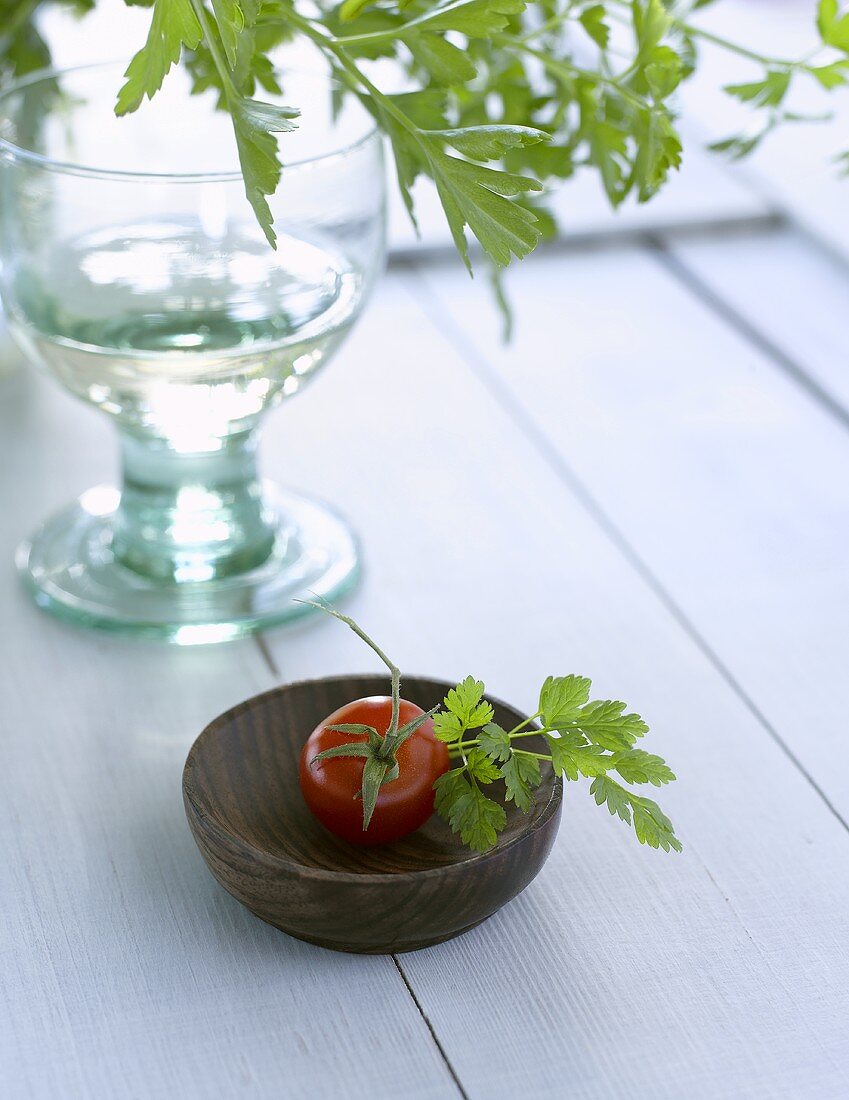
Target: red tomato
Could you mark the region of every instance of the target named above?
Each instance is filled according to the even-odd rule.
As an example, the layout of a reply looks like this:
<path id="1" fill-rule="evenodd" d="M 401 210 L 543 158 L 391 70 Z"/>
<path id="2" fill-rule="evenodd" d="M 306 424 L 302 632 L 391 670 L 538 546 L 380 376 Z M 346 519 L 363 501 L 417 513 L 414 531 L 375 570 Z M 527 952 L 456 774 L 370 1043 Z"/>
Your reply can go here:
<path id="1" fill-rule="evenodd" d="M 326 759 L 310 767 L 310 762 L 321 752 L 341 744 L 368 740 L 366 736 L 338 732 L 326 727 L 338 724 L 367 724 L 384 735 L 390 724 L 392 707 L 391 698 L 376 696 L 353 701 L 332 713 L 311 734 L 301 754 L 299 776 L 301 790 L 311 811 L 331 832 L 353 844 L 370 845 L 389 843 L 421 827 L 434 810 L 433 782 L 450 767 L 448 748 L 434 736 L 432 720 L 425 722 L 397 750 L 398 777 L 381 787 L 368 830 L 363 831 L 363 808 L 360 796 L 364 766 L 362 757 L 339 757 Z M 400 703 L 399 728 L 423 713 L 422 709 L 403 698 Z"/>

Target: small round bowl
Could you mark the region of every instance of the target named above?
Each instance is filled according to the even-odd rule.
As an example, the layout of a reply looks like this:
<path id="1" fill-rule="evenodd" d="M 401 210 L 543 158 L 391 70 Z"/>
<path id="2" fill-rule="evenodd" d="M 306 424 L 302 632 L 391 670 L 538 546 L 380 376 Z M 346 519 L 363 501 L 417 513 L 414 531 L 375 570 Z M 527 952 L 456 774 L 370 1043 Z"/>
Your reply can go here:
<path id="1" fill-rule="evenodd" d="M 471 852 L 436 814 L 416 832 L 391 845 L 359 848 L 334 837 L 314 818 L 300 795 L 297 764 L 304 743 L 317 724 L 351 699 L 388 693 L 386 676 L 354 675 L 287 684 L 252 698 L 221 715 L 200 734 L 189 752 L 183 775 L 184 803 L 191 831 L 210 870 L 221 885 L 255 915 L 295 937 L 335 950 L 374 954 L 410 951 L 445 941 L 479 924 L 523 890 L 538 873 L 549 853 L 560 822 L 563 783 L 548 771 L 535 794 L 535 803 L 528 815 L 509 805 L 506 826 L 494 848 L 485 853 Z M 426 710 L 440 702 L 452 683 L 405 676 L 402 695 Z M 492 699 L 496 722 L 509 729 L 525 716 Z M 500 798 L 504 786 L 495 783 L 490 789 Z"/>

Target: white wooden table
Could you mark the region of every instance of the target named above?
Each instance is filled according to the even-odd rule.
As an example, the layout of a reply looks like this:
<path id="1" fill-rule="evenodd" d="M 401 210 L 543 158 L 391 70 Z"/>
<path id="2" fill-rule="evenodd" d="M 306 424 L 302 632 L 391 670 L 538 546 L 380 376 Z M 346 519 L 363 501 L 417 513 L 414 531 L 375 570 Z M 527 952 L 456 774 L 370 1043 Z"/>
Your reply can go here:
<path id="1" fill-rule="evenodd" d="M 652 741 L 681 777 L 663 796 L 686 847 L 679 858 L 639 848 L 627 830 L 570 786 L 560 836 L 546 869 L 527 892 L 484 925 L 452 943 L 395 959 L 341 956 L 294 941 L 250 916 L 211 879 L 189 835 L 180 802 L 180 766 L 197 731 L 221 709 L 278 681 L 370 667 L 367 654 L 345 630 L 326 620 L 211 650 L 177 649 L 75 631 L 36 611 L 17 585 L 10 558 L 17 540 L 44 514 L 112 469 L 112 441 L 102 420 L 28 372 L 5 377 L 0 393 L 2 704 L 0 727 L 0 1094 L 17 1098 L 400 1097 L 740 1097 L 837 1098 L 849 1095 L 849 676 L 849 356 L 847 271 L 790 227 L 648 239 L 643 242 L 550 252 L 522 266 L 509 283 L 520 318 L 514 345 L 501 348 L 486 294 L 453 265 L 433 262 L 394 267 L 346 348 L 311 390 L 275 415 L 264 436 L 268 473 L 341 503 L 366 540 L 367 578 L 349 606 L 408 670 L 452 678 L 472 671 L 502 697 L 530 706 L 541 673 L 579 671 L 643 711 L 653 725 Z"/>
<path id="2" fill-rule="evenodd" d="M 0 376 L 0 1097 L 12 1100 L 273 1098 L 530 1097 L 839 1100 L 849 1087 L 849 267 L 792 226 L 787 211 L 811 225 L 810 203 L 788 184 L 778 196 L 705 166 L 652 208 L 609 223 L 585 192 L 563 192 L 574 243 L 526 262 L 508 282 L 519 315 L 515 342 L 505 349 L 482 281 L 473 286 L 453 262 L 415 253 L 399 228 L 397 260 L 343 353 L 305 395 L 275 414 L 264 435 L 267 473 L 341 504 L 365 539 L 367 573 L 349 607 L 407 670 L 451 678 L 474 672 L 499 696 L 529 707 L 542 673 L 588 673 L 600 693 L 624 697 L 652 723 L 652 748 L 669 758 L 680 778 L 662 797 L 686 847 L 678 858 L 646 850 L 574 785 L 567 789 L 562 831 L 546 869 L 527 892 L 481 927 L 443 946 L 391 959 L 338 955 L 292 940 L 250 916 L 211 879 L 186 828 L 180 797 L 181 764 L 196 733 L 220 710 L 279 681 L 376 667 L 347 631 L 325 620 L 215 649 L 178 649 L 75 631 L 37 612 L 17 585 L 11 561 L 16 542 L 45 514 L 113 470 L 113 441 L 103 420 L 27 371 Z M 849 240 L 845 215 L 831 240 Z"/>

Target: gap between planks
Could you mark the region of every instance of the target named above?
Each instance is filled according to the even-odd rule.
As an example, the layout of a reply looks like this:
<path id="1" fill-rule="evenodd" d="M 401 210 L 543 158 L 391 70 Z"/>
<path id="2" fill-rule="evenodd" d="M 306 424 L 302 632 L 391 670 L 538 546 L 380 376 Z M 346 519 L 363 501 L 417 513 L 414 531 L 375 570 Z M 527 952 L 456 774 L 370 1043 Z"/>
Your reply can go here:
<path id="1" fill-rule="evenodd" d="M 531 415 L 516 405 L 500 377 L 442 307 L 416 269 L 444 262 L 448 254 L 441 249 L 392 255 L 389 265 L 416 282 L 421 291 L 420 303 L 434 325 L 453 346 L 471 372 L 507 414 L 516 429 L 528 440 L 607 538 L 613 544 L 793 766 L 800 773 L 842 827 L 849 832 L 849 823 L 844 817 L 709 643 L 600 503 L 556 449 L 537 431 Z M 754 234 L 769 234 L 788 225 L 779 214 L 739 221 L 677 228 L 670 231 L 628 231 L 624 233 L 575 237 L 548 247 L 548 251 L 572 252 L 605 250 L 637 245 L 646 251 L 692 295 L 824 407 L 844 427 L 849 428 L 849 413 L 805 371 L 804 366 L 786 353 L 709 286 L 669 247 L 668 241 L 683 238 L 732 236 L 742 231 Z M 462 1100 L 470 1099 L 397 955 L 390 957 Z M 254 635 L 257 648 L 270 672 L 279 680 L 282 674 L 262 632 Z"/>
<path id="2" fill-rule="evenodd" d="M 432 1043 L 456 1087 L 457 1093 L 461 1100 L 471 1100 L 437 1035 L 432 1023 L 425 1012 L 397 955 L 392 953 L 390 957 L 414 1006 L 428 1031 Z M 281 673 L 265 638 L 261 632 L 256 632 L 253 637 L 260 654 L 271 673 L 277 680 L 281 679 Z"/>
<path id="3" fill-rule="evenodd" d="M 727 299 L 706 282 L 669 244 L 675 235 L 659 235 L 653 233 L 644 235 L 644 246 L 665 269 L 694 297 L 811 397 L 845 429 L 849 429 L 849 411 L 805 369 L 804 365 L 774 342 L 758 325 L 748 319 Z"/>
<path id="4" fill-rule="evenodd" d="M 650 246 L 654 239 L 667 237 L 688 241 L 730 238 L 742 233 L 749 235 L 770 234 L 793 225 L 782 211 L 774 209 L 759 215 L 749 215 L 704 221 L 676 222 L 650 229 L 636 227 L 563 233 L 552 240 L 540 243 L 533 255 L 569 254 L 579 252 L 613 251 L 634 246 Z M 460 261 L 454 245 L 447 243 L 443 245 L 425 245 L 390 250 L 387 265 L 390 272 L 406 272 L 422 266 L 436 266 Z M 482 263 L 482 252 L 473 245 L 470 250 L 473 261 Z"/>
<path id="5" fill-rule="evenodd" d="M 506 413 L 516 428 L 535 449 L 572 494 L 593 521 L 623 556 L 681 628 L 786 757 L 804 778 L 841 826 L 849 833 L 849 824 L 778 731 L 769 721 L 745 689 L 612 518 L 563 457 L 538 429 L 531 414 L 515 403 L 512 394 L 485 357 L 474 346 L 434 296 L 426 280 L 419 278 L 413 266 L 408 272 L 420 288 L 419 301 L 434 325 L 454 348 L 478 380 Z M 757 331 L 741 317 L 739 329 L 723 312 L 716 309 L 721 318 L 765 354 L 769 362 L 776 363 L 768 349 L 756 341 Z M 653 234 L 643 234 L 643 247 L 661 265 L 666 253 Z M 689 281 L 671 264 L 668 269 L 689 292 L 704 302 L 699 292 L 700 280 Z M 843 423 L 849 428 L 849 415 L 836 405 Z"/>

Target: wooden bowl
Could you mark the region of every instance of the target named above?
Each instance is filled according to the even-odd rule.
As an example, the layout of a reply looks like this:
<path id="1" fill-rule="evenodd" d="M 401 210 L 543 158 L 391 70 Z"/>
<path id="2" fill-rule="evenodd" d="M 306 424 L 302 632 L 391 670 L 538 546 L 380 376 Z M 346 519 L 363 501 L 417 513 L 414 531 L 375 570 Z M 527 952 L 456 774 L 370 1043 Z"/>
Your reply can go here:
<path id="1" fill-rule="evenodd" d="M 422 829 L 391 845 L 361 848 L 347 844 L 324 829 L 304 804 L 298 781 L 298 761 L 302 746 L 315 727 L 335 709 L 356 698 L 388 693 L 387 677 L 359 675 L 302 682 L 283 686 L 250 699 L 215 719 L 198 737 L 188 755 L 183 776 L 184 803 L 190 827 L 206 863 L 220 884 L 257 916 L 293 936 L 331 949 L 365 953 L 389 953 L 413 950 L 445 941 L 477 925 L 522 891 L 539 872 L 552 846 L 561 818 L 562 782 L 549 772 L 536 792 L 535 804 L 529 815 L 509 807 L 507 825 L 495 848 L 481 855 L 468 849 L 435 814 Z M 452 685 L 431 679 L 404 677 L 402 695 L 426 709 L 437 704 Z M 525 716 L 493 700 L 496 721 L 509 729 Z"/>

